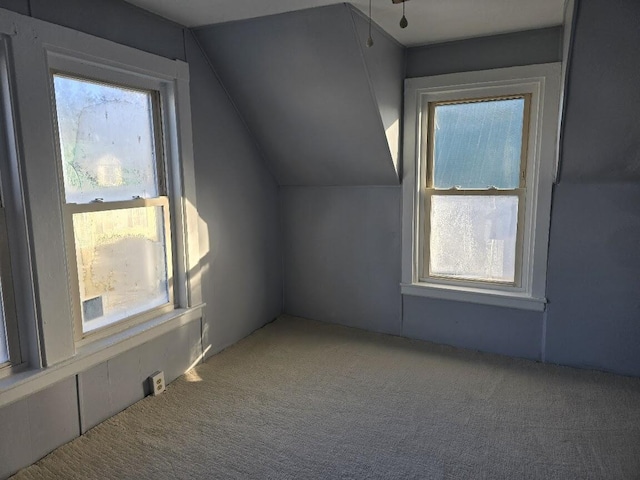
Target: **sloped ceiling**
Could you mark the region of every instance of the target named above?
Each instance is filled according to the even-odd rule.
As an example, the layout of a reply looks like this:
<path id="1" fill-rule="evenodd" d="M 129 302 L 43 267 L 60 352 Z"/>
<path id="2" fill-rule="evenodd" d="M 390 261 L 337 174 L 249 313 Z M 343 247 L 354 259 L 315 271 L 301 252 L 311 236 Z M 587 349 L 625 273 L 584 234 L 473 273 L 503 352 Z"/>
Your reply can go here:
<path id="1" fill-rule="evenodd" d="M 261 149 L 272 172 L 280 185 L 383 185 L 398 184 L 397 168 L 403 76 L 403 48 L 381 30 L 375 30 L 375 47 L 366 51 L 366 22 L 351 6 L 345 3 L 195 29 L 195 35 L 236 105 Z"/>
<path id="2" fill-rule="evenodd" d="M 406 13 L 409 20 L 409 28 L 401 29 L 399 23 L 403 7 L 388 0 L 372 0 L 372 17 L 382 28 L 404 45 L 412 46 L 533 29 L 563 24 L 563 11 L 566 0 L 413 0 L 406 3 Z M 269 15 L 332 4 L 337 0 L 126 0 L 136 5 L 189 27 L 194 27 Z M 368 13 L 368 0 L 352 0 L 353 5 L 364 13 Z"/>

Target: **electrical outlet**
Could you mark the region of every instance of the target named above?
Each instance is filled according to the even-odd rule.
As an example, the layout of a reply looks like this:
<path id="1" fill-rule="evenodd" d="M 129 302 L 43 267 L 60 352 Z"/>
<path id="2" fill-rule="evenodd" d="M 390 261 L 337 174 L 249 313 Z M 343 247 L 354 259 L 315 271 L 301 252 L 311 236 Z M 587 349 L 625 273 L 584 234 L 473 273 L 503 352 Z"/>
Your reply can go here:
<path id="1" fill-rule="evenodd" d="M 165 391 L 166 385 L 165 386 L 164 371 L 157 371 L 149 377 L 148 381 L 150 386 L 151 394 L 155 396 Z"/>

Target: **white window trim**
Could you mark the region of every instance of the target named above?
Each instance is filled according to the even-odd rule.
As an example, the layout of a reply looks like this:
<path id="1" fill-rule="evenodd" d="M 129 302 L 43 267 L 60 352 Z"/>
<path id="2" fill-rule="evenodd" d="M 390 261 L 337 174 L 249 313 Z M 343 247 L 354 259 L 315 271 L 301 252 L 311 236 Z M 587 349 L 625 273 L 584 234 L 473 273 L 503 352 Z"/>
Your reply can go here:
<path id="1" fill-rule="evenodd" d="M 19 142 L 15 112 L 15 81 L 12 76 L 11 62 L 10 36 L 15 33 L 14 26 L 0 21 L 0 172 L 2 203 L 1 224 L 6 231 L 1 240 L 2 270 L 3 281 L 2 290 L 5 312 L 5 321 L 9 354 L 9 363 L 0 367 L 0 379 L 23 371 L 31 364 L 39 365 L 40 360 L 37 331 L 34 322 L 28 321 L 35 318 L 33 279 L 28 248 L 28 239 L 24 192 L 21 179 L 21 167 L 19 161 Z"/>
<path id="2" fill-rule="evenodd" d="M 8 82 L 0 78 L 3 91 L 10 90 L 10 97 L 4 100 L 16 114 L 14 122 L 7 126 L 9 142 L 15 141 L 11 162 L 14 166 L 10 175 L 12 201 L 8 202 L 7 218 L 11 225 L 10 238 L 12 261 L 18 318 L 21 350 L 28 369 L 0 379 L 0 407 L 44 388 L 201 317 L 203 307 L 200 280 L 200 254 L 198 242 L 198 221 L 192 139 L 188 65 L 181 61 L 164 58 L 69 29 L 0 9 L 0 32 L 6 40 L 10 71 Z M 128 324 L 104 337 L 96 337 L 92 342 L 80 345 L 74 339 L 71 293 L 64 278 L 66 272 L 63 209 L 58 171 L 54 113 L 51 100 L 50 62 L 78 61 L 84 68 L 108 69 L 115 75 L 137 76 L 141 82 L 150 81 L 169 99 L 162 114 L 177 120 L 165 123 L 165 151 L 167 156 L 181 161 L 168 161 L 173 229 L 174 264 L 178 266 L 174 281 L 174 309 L 132 326 Z"/>
<path id="3" fill-rule="evenodd" d="M 545 309 L 546 300 L 545 295 L 547 256 L 552 186 L 557 162 L 557 136 L 559 116 L 560 82 L 561 65 L 557 63 L 535 65 L 407 79 L 405 86 L 402 246 L 402 294 L 541 311 Z M 484 284 L 475 285 L 463 281 L 430 279 L 426 281 L 419 281 L 420 218 L 424 215 L 420 180 L 427 160 L 420 159 L 421 145 L 422 106 L 428 102 L 514 94 L 531 93 L 531 115 L 527 175 L 527 188 L 521 286 L 511 286 Z"/>
<path id="4" fill-rule="evenodd" d="M 177 120 L 167 107 L 173 102 L 174 79 L 163 71 L 153 73 L 128 70 L 124 65 L 113 65 L 111 59 L 107 62 L 82 54 L 46 47 L 49 70 L 51 98 L 54 98 L 53 74 L 60 74 L 75 78 L 87 78 L 118 86 L 125 86 L 148 92 L 159 92 L 159 104 L 153 106 L 162 110 L 153 113 L 161 120 L 154 128 L 154 141 L 162 140 L 161 157 L 157 166 L 161 186 L 157 196 L 150 199 L 107 201 L 103 203 L 67 203 L 64 192 L 64 179 L 62 173 L 62 160 L 58 143 L 56 150 L 56 156 L 58 163 L 58 181 L 65 226 L 69 286 L 72 296 L 72 313 L 74 317 L 74 337 L 78 347 L 112 334 L 170 311 L 174 308 L 174 290 L 181 289 L 180 299 L 186 298 L 186 285 L 184 268 L 179 268 L 173 273 L 172 244 L 173 234 L 181 237 L 182 219 L 174 222 L 173 201 L 174 196 L 181 197 L 182 191 L 178 184 L 172 184 L 173 176 L 177 173 L 171 169 L 172 164 L 180 161 L 180 156 L 176 154 L 173 145 L 177 143 L 174 133 Z M 122 319 L 90 332 L 84 332 L 78 283 L 77 268 L 72 219 L 72 214 L 88 211 L 101 211 L 119 208 L 132 208 L 138 206 L 163 206 L 165 217 L 165 240 L 167 266 L 170 285 L 168 302 L 161 306 Z M 52 101 L 52 111 L 56 111 Z"/>

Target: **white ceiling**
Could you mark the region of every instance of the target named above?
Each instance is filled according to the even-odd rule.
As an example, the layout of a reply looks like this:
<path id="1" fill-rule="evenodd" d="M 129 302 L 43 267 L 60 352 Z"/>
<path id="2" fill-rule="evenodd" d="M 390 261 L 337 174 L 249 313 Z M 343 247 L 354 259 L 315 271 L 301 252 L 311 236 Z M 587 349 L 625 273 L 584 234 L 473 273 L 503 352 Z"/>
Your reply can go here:
<path id="1" fill-rule="evenodd" d="M 565 0 L 411 0 L 406 3 L 406 15 L 410 25 L 405 29 L 401 29 L 398 24 L 402 14 L 402 4 L 392 4 L 392 0 L 372 0 L 372 16 L 374 21 L 404 45 L 409 46 L 558 25 L 562 24 Z M 273 14 L 338 3 L 336 0 L 126 0 L 133 4 L 189 27 L 194 27 Z M 364 12 L 368 13 L 368 0 L 352 0 L 352 4 Z"/>

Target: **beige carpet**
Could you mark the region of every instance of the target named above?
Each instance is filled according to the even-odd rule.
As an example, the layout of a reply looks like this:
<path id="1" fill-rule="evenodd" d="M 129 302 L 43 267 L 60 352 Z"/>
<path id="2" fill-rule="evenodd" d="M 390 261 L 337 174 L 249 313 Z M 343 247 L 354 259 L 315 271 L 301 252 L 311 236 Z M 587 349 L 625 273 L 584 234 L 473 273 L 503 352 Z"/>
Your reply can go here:
<path id="1" fill-rule="evenodd" d="M 282 317 L 171 384 L 163 396 L 143 400 L 16 475 L 15 479 L 155 479 L 159 478 L 282 479 L 636 479 L 640 478 L 640 380 L 465 351 L 298 319 Z"/>

